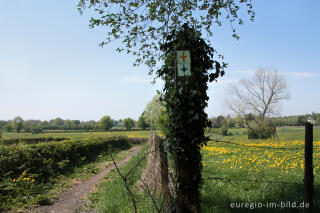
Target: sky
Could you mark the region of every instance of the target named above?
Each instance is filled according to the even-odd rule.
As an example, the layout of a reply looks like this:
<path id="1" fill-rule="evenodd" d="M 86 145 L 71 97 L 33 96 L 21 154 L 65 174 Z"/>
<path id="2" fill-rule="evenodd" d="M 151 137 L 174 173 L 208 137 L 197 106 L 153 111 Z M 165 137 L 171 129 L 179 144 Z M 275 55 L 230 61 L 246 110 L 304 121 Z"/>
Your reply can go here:
<path id="1" fill-rule="evenodd" d="M 105 115 L 109 115 L 114 119 L 121 119 L 129 117 L 136 119 L 140 116 L 146 105 L 163 85 L 161 81 L 151 84 L 153 77 L 148 75 L 148 71 L 145 66 L 133 67 L 134 57 L 123 53 L 119 54 L 114 50 L 121 44 L 116 42 L 102 48 L 97 45 L 105 38 L 103 28 L 93 29 L 88 28 L 91 12 L 85 12 L 81 17 L 76 6 L 78 1 L 74 0 L 64 1 L 60 0 L 50 1 L 0 0 L 0 120 L 9 120 L 19 115 L 26 120 L 30 119 L 49 120 L 58 117 L 65 119 L 90 120 L 98 120 Z M 281 74 L 285 75 L 290 99 L 281 103 L 281 116 L 320 112 L 320 14 L 318 10 L 320 4 L 318 0 L 301 1 L 297 0 L 277 0 L 259 1 L 255 0 L 253 4 L 256 14 L 255 21 L 251 23 L 245 15 L 245 24 L 236 28 L 240 37 L 238 41 L 233 38 L 229 23 L 214 29 L 214 34 L 211 40 L 214 48 L 223 55 L 228 65 L 225 76 L 216 83 L 210 83 L 208 93 L 210 97 L 206 111 L 209 117 L 229 114 L 223 103 L 228 94 L 227 90 L 231 83 L 236 85 L 240 79 L 251 77 L 255 70 L 260 68 L 275 69 Z"/>

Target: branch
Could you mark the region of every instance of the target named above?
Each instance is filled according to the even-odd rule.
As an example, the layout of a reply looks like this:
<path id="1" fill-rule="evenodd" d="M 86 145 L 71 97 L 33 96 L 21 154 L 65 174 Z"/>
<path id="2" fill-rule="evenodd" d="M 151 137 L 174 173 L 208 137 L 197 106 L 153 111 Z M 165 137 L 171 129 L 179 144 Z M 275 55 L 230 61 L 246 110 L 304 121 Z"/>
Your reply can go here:
<path id="1" fill-rule="evenodd" d="M 145 182 L 141 179 L 141 181 L 143 184 L 143 186 L 142 187 L 145 192 L 151 199 L 153 203 L 156 208 L 158 213 L 160 213 L 162 208 L 161 206 L 160 210 L 155 200 L 154 201 L 154 196 L 153 198 L 152 194 L 148 188 Z"/>
<path id="2" fill-rule="evenodd" d="M 125 186 L 131 198 L 133 204 L 134 210 L 135 213 L 137 213 L 136 203 L 133 195 L 127 183 L 127 176 L 123 176 L 118 167 L 112 155 L 112 153 L 110 153 L 111 158 L 118 173 L 121 177 L 123 180 L 125 184 Z"/>

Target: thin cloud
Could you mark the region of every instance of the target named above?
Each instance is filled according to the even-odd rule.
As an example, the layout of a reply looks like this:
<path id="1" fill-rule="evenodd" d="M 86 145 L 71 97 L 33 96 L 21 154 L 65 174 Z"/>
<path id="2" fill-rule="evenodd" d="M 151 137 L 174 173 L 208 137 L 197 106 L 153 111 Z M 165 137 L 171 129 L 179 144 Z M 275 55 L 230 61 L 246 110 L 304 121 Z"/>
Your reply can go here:
<path id="1" fill-rule="evenodd" d="M 293 72 L 293 73 L 289 73 L 289 75 L 291 74 L 293 77 L 298 78 L 308 78 L 319 77 L 320 75 L 312 72 Z"/>
<path id="2" fill-rule="evenodd" d="M 124 77 L 123 80 L 124 82 L 133 83 L 148 83 L 152 82 L 148 79 L 143 78 L 136 76 L 126 76 L 128 77 Z"/>

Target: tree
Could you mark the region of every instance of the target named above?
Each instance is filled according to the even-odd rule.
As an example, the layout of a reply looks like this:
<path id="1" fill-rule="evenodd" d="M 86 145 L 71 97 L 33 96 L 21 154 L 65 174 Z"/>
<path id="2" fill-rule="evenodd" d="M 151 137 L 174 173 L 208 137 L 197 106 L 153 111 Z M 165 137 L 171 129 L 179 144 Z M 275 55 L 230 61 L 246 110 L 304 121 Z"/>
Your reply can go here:
<path id="1" fill-rule="evenodd" d="M 128 130 L 132 129 L 135 125 L 135 121 L 134 120 L 130 118 L 127 118 L 123 120 L 123 125 L 126 130 Z"/>
<path id="2" fill-rule="evenodd" d="M 207 105 L 208 97 L 206 93 L 207 88 L 207 82 L 211 82 L 224 74 L 225 63 L 220 63 L 213 59 L 214 53 L 221 59 L 224 58 L 201 38 L 201 31 L 207 32 L 208 42 L 214 27 L 222 24 L 221 16 L 225 15 L 226 19 L 230 21 L 233 32 L 233 37 L 238 38 L 234 24 L 242 24 L 243 22 L 239 15 L 240 6 L 244 5 L 253 20 L 254 16 L 251 0 L 242 0 L 238 1 L 230 0 L 196 1 L 176 1 L 172 0 L 156 1 L 134 1 L 80 0 L 78 7 L 81 14 L 86 7 L 93 8 L 98 14 L 90 20 L 90 27 L 103 26 L 107 32 L 106 40 L 101 43 L 102 46 L 114 40 L 120 39 L 125 46 L 116 49 L 120 52 L 124 50 L 136 56 L 135 65 L 145 63 L 152 73 L 158 62 L 164 62 L 162 68 L 157 70 L 157 76 L 165 80 L 164 96 L 167 119 L 168 123 L 167 136 L 171 144 L 169 149 L 175 157 L 175 165 L 178 171 L 177 178 L 179 185 L 177 189 L 176 212 L 198 212 L 200 207 L 201 163 L 200 147 L 207 141 L 203 130 L 210 125 L 204 109 Z M 191 50 L 192 68 L 196 74 L 189 77 L 195 82 L 182 83 L 177 85 L 183 94 L 178 95 L 174 93 L 173 84 L 176 80 L 173 75 L 175 71 L 174 61 L 176 50 Z M 191 123 L 188 118 L 195 120 L 196 128 L 191 128 Z M 216 71 L 209 74 L 210 69 Z M 181 97 L 178 102 L 177 96 Z"/>
<path id="3" fill-rule="evenodd" d="M 305 117 L 301 115 L 299 115 L 297 119 L 297 125 L 300 126 L 304 126 L 304 125 L 306 121 Z"/>
<path id="4" fill-rule="evenodd" d="M 54 127 L 60 129 L 58 128 L 63 128 L 64 122 L 64 120 L 58 117 L 59 118 L 54 119 L 52 123 L 52 124 Z"/>
<path id="5" fill-rule="evenodd" d="M 166 109 L 163 102 L 161 101 L 160 100 L 160 94 L 158 94 L 153 97 L 153 98 L 147 105 L 143 114 L 143 116 L 147 124 L 153 128 L 160 128 L 161 124 L 161 121 L 165 120 L 160 116 L 165 116 L 166 110 Z"/>
<path id="6" fill-rule="evenodd" d="M 11 124 L 10 123 L 6 123 L 8 124 L 5 124 L 3 128 L 6 132 L 10 132 L 13 128 Z"/>
<path id="7" fill-rule="evenodd" d="M 145 110 L 140 116 L 137 122 L 137 127 L 138 127 L 144 130 L 148 127 L 148 124 L 146 123 L 145 116 L 144 117 Z"/>
<path id="8" fill-rule="evenodd" d="M 23 129 L 24 123 L 23 119 L 19 116 L 18 116 L 14 118 L 13 121 L 12 125 L 13 129 L 15 129 L 17 132 L 18 133 Z"/>
<path id="9" fill-rule="evenodd" d="M 90 28 L 102 26 L 106 32 L 106 39 L 99 45 L 103 46 L 115 40 L 121 40 L 125 47 L 116 48 L 118 52 L 125 51 L 137 57 L 134 65 L 145 63 L 150 69 L 150 74 L 158 61 L 163 61 L 165 56 L 160 50 L 159 45 L 164 43 L 169 33 L 179 28 L 185 23 L 190 23 L 198 32 L 203 31 L 207 33 L 207 42 L 209 41 L 209 37 L 213 35 L 212 29 L 222 24 L 221 16 L 225 15 L 225 17 L 230 23 L 233 32 L 232 36 L 237 39 L 239 38 L 237 34 L 235 25 L 244 23 L 238 13 L 241 6 L 246 7 L 248 13 L 252 22 L 255 14 L 252 9 L 251 0 L 244 0 L 238 1 L 232 0 L 194 1 L 177 1 L 171 0 L 155 1 L 157 0 L 145 1 L 136 0 L 126 1 L 88 0 L 79 0 L 78 9 L 81 15 L 86 8 L 94 8 L 97 14 L 90 19 Z"/>
<path id="10" fill-rule="evenodd" d="M 103 117 L 102 117 L 98 123 L 98 127 L 103 130 L 107 130 L 106 131 L 110 129 L 111 127 L 112 129 L 113 124 L 112 120 L 110 116 L 105 116 Z"/>
<path id="11" fill-rule="evenodd" d="M 263 127 L 268 120 L 271 115 L 279 116 L 278 109 L 279 103 L 283 100 L 287 100 L 289 97 L 285 80 L 283 76 L 279 75 L 276 70 L 272 70 L 258 69 L 254 74 L 253 79 L 243 79 L 239 81 L 239 86 L 232 85 L 230 89 L 230 98 L 226 100 L 226 104 L 229 109 L 234 112 L 239 116 L 243 117 L 248 128 L 252 129 L 254 125 L 258 127 Z"/>
<path id="12" fill-rule="evenodd" d="M 170 33 L 165 44 L 161 48 L 167 56 L 165 64 L 157 73 L 165 81 L 163 92 L 161 99 L 165 105 L 168 118 L 168 126 L 166 136 L 168 143 L 168 150 L 173 159 L 176 176 L 175 189 L 176 196 L 175 203 L 176 212 L 180 213 L 185 212 L 200 212 L 200 207 L 201 185 L 203 180 L 201 175 L 202 163 L 201 147 L 206 144 L 208 139 L 204 134 L 206 129 L 210 124 L 205 110 L 209 98 L 207 94 L 208 83 L 215 81 L 218 77 L 223 76 L 226 65 L 214 59 L 214 49 L 205 42 L 201 37 L 201 32 L 195 30 L 186 23 L 176 32 L 174 31 Z M 189 49 L 191 61 L 191 75 L 187 76 L 177 76 L 176 64 L 177 56 L 176 51 Z"/>

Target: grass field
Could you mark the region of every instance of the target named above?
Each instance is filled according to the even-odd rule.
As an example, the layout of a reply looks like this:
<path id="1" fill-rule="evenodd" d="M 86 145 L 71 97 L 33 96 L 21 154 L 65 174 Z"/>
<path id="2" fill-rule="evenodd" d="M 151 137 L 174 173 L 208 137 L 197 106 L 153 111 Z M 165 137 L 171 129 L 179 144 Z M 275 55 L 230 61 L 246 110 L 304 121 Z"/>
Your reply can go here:
<path id="1" fill-rule="evenodd" d="M 35 204 L 46 205 L 52 201 L 55 192 L 65 188 L 71 182 L 80 178 L 85 178 L 91 176 L 99 171 L 99 165 L 103 162 L 110 161 L 110 151 L 117 153 L 123 150 L 127 150 L 142 138 L 148 137 L 149 132 L 132 131 L 122 132 L 74 133 L 53 133 L 34 135 L 22 133 L 6 133 L 4 140 L 18 138 L 22 139 L 17 146 L 8 146 L 0 145 L 0 212 L 5 209 L 13 209 L 24 208 Z M 38 137 L 42 138 L 53 137 L 60 137 L 59 135 L 64 135 L 61 137 L 71 138 L 70 140 L 59 141 L 41 142 L 34 144 L 24 144 L 23 138 Z M 125 137 L 110 137 L 112 136 L 128 136 L 129 140 Z"/>
<path id="2" fill-rule="evenodd" d="M 224 137 L 222 140 L 229 141 L 242 145 L 224 143 L 210 142 L 203 149 L 203 164 L 204 168 L 203 173 L 204 180 L 201 212 L 247 212 L 251 209 L 258 212 L 301 212 L 301 209 L 291 208 L 258 208 L 258 203 L 269 206 L 271 202 L 281 205 L 281 201 L 286 202 L 296 202 L 298 204 L 303 201 L 304 152 L 304 128 L 282 128 L 277 131 L 277 136 L 275 139 L 263 140 L 247 140 L 245 135 L 239 134 Z M 320 148 L 314 148 L 314 164 L 315 184 L 319 185 L 315 187 L 316 211 L 320 212 L 320 174 Z M 314 128 L 314 146 L 320 146 L 320 128 Z M 236 208 L 235 204 L 252 203 L 249 207 Z M 289 149 L 298 147 L 302 149 Z M 290 148 L 288 149 L 276 149 L 278 148 Z M 237 131 L 241 130 L 231 130 L 231 132 Z M 232 204 L 234 208 L 230 208 Z"/>
<path id="3" fill-rule="evenodd" d="M 147 137 L 150 135 L 150 131 L 117 131 L 97 132 L 76 132 L 65 131 L 67 132 L 60 131 L 54 132 L 56 131 L 51 131 L 47 132 L 38 134 L 26 133 L 4 132 L 3 135 L 3 139 L 14 138 L 28 138 L 49 137 L 57 137 L 76 138 L 80 138 L 87 137 L 85 138 L 92 137 L 105 137 L 118 136 L 139 137 Z"/>
<path id="4" fill-rule="evenodd" d="M 218 136 L 222 141 L 229 141 L 235 144 L 210 141 L 207 145 L 202 148 L 203 162 L 203 179 L 201 211 L 206 213 L 217 212 L 227 213 L 232 212 L 282 212 L 302 212 L 301 208 L 288 208 L 289 202 L 298 206 L 303 200 L 303 182 L 304 170 L 303 166 L 304 150 L 304 128 L 292 127 L 277 128 L 277 135 L 275 139 L 261 140 L 247 140 L 246 129 L 229 129 L 229 136 L 222 137 Z M 113 171 L 106 177 L 106 181 L 101 184 L 99 192 L 90 195 L 91 201 L 89 208 L 95 208 L 102 212 L 132 212 L 132 204 L 120 177 Z M 126 135 L 130 137 L 149 137 L 149 131 L 123 131 L 119 132 L 53 132 L 35 135 L 22 133 L 5 133 L 3 138 L 54 137 L 79 138 L 97 137 L 102 138 L 117 135 Z M 314 194 L 316 211 L 320 212 L 320 148 L 314 148 L 314 160 L 315 190 Z M 138 209 L 142 211 L 156 212 L 150 200 L 140 192 L 136 191 Z M 129 183 L 133 190 L 136 190 L 136 184 L 143 170 L 140 168 L 134 172 Z M 314 146 L 320 146 L 320 128 L 314 128 Z M 130 163 L 124 166 L 122 171 L 126 171 L 132 167 L 142 155 L 141 152 L 138 156 L 134 157 Z M 287 205 L 286 208 L 274 207 L 273 205 Z M 95 172 L 93 167 L 89 165 L 89 170 Z M 260 209 L 259 204 L 265 205 Z M 81 168 L 74 171 L 83 171 Z M 56 185 L 60 180 L 55 180 Z M 88 166 L 82 167 L 87 170 Z M 266 205 L 272 206 L 267 209 Z M 244 206 L 247 202 L 249 206 Z"/>

